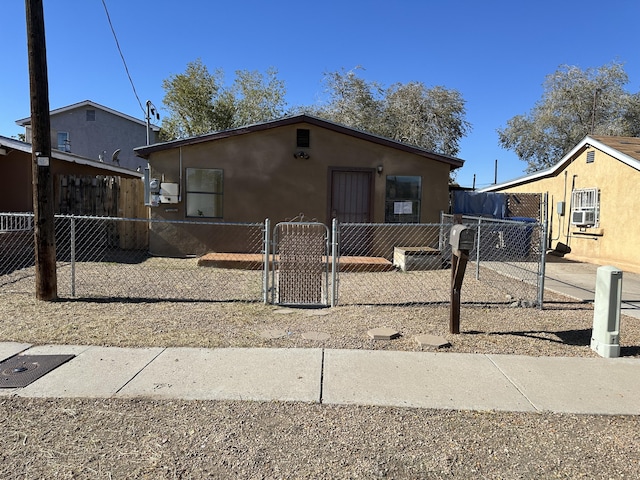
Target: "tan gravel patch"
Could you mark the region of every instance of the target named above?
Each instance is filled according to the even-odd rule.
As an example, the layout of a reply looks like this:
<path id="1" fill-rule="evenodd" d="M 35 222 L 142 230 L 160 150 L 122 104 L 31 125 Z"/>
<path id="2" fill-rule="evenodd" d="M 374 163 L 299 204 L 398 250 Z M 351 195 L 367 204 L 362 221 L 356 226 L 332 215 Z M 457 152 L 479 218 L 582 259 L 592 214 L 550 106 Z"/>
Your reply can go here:
<path id="1" fill-rule="evenodd" d="M 259 303 L 193 302 L 158 301 L 144 302 L 65 300 L 54 302 L 39 302 L 29 295 L 2 294 L 0 320 L 1 340 L 41 344 L 84 344 L 129 347 L 254 347 L 301 348 L 310 347 L 420 351 L 415 337 L 422 334 L 438 335 L 452 344 L 442 351 L 473 353 L 512 354 L 543 356 L 597 356 L 589 347 L 593 318 L 593 305 L 556 296 L 546 302 L 544 309 L 497 306 L 463 306 L 461 310 L 461 335 L 448 334 L 449 308 L 445 305 L 412 307 L 382 306 L 341 306 L 323 310 L 324 315 L 309 315 L 309 309 L 286 309 L 287 315 L 280 314 L 284 309 Z M 622 356 L 640 356 L 640 321 L 623 315 L 621 322 L 621 338 Z M 377 327 L 388 327 L 400 332 L 400 338 L 390 341 L 373 341 L 366 332 Z M 321 342 L 305 339 L 303 334 L 310 331 L 321 331 L 330 336 Z M 260 332 L 279 330 L 287 332 L 284 338 L 264 338 Z"/>

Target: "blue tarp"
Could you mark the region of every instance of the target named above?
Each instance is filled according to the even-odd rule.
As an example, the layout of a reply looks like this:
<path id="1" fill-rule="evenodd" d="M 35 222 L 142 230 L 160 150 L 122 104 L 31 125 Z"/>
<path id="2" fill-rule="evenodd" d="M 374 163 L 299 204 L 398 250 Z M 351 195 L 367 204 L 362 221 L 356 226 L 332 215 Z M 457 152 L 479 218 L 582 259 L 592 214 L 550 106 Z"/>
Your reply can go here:
<path id="1" fill-rule="evenodd" d="M 503 193 L 488 192 L 453 191 L 453 213 L 476 216 L 489 216 L 498 219 L 505 219 L 507 208 L 507 195 Z"/>

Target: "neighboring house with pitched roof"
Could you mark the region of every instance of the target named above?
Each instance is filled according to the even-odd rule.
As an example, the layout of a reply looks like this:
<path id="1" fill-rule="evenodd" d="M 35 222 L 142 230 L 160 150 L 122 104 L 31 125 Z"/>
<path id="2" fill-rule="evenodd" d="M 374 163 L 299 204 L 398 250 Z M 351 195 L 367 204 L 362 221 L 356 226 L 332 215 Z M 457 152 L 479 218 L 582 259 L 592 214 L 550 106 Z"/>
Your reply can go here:
<path id="1" fill-rule="evenodd" d="M 136 153 L 150 163 L 150 176 L 158 181 L 159 191 L 151 208 L 151 218 L 175 221 L 192 220 L 210 222 L 262 222 L 268 217 L 273 224 L 304 215 L 305 220 L 315 220 L 330 225 L 334 217 L 343 222 L 366 223 L 432 223 L 440 221 L 440 213 L 449 209 L 449 174 L 464 164 L 462 160 L 387 139 L 307 115 L 298 115 L 241 128 L 137 148 Z M 184 224 L 151 224 L 150 247 L 152 255 L 193 255 L 205 251 L 232 252 L 242 248 L 241 244 L 217 245 L 209 230 L 200 226 Z"/>
<path id="2" fill-rule="evenodd" d="M 89 100 L 81 102 L 50 111 L 51 136 L 52 148 L 77 155 L 134 170 L 145 167 L 132 150 L 147 143 L 147 123 L 143 121 L 104 106 Z M 25 128 L 25 140 L 31 143 L 31 117 L 26 117 L 15 122 Z M 155 143 L 158 137 L 159 127 L 150 124 L 150 143 Z"/>
<path id="3" fill-rule="evenodd" d="M 640 252 L 638 245 L 640 234 L 640 198 L 637 193 L 640 182 L 640 137 L 587 136 L 580 142 L 555 165 L 547 169 L 519 178 L 492 186 L 481 191 L 490 192 L 548 193 L 548 213 L 549 225 L 548 246 L 569 258 L 603 265 L 610 264 L 623 269 L 640 272 Z"/>

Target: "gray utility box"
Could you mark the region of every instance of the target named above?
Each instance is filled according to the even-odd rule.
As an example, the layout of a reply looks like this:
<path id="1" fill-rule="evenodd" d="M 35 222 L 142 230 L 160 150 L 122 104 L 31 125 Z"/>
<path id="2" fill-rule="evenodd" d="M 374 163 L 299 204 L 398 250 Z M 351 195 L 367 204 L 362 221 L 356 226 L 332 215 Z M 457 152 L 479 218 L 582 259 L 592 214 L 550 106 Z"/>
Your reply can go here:
<path id="1" fill-rule="evenodd" d="M 622 288 L 622 271 L 612 266 L 604 266 L 597 269 L 593 327 L 591 342 L 591 348 L 601 356 L 606 358 L 619 357 L 620 353 L 620 319 Z"/>

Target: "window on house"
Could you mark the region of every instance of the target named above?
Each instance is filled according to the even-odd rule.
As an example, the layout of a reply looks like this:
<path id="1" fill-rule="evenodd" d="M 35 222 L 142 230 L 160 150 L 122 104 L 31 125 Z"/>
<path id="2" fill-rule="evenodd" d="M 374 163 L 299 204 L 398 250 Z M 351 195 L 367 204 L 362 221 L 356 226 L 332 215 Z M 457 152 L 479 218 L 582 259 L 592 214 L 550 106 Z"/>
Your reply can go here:
<path id="1" fill-rule="evenodd" d="M 71 150 L 70 145 L 69 136 L 68 132 L 58 132 L 57 135 L 57 149 L 64 152 L 70 152 Z"/>
<path id="2" fill-rule="evenodd" d="M 86 121 L 95 121 L 96 119 L 96 111 L 93 109 L 87 109 L 86 112 Z"/>
<path id="3" fill-rule="evenodd" d="M 223 170 L 219 169 L 210 169 L 186 168 L 186 201 L 187 217 L 223 218 Z"/>
<path id="4" fill-rule="evenodd" d="M 579 189 L 573 190 L 572 195 L 571 222 L 573 225 L 582 226 L 599 226 L 599 213 L 600 195 L 597 188 L 590 188 L 588 189 Z"/>
<path id="5" fill-rule="evenodd" d="M 420 223 L 421 194 L 421 176 L 386 176 L 385 223 Z"/>
<path id="6" fill-rule="evenodd" d="M 297 129 L 297 147 L 302 148 L 306 148 L 310 147 L 310 130 L 308 129 Z"/>

